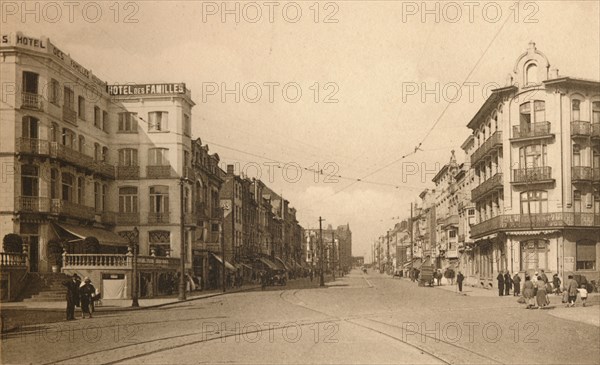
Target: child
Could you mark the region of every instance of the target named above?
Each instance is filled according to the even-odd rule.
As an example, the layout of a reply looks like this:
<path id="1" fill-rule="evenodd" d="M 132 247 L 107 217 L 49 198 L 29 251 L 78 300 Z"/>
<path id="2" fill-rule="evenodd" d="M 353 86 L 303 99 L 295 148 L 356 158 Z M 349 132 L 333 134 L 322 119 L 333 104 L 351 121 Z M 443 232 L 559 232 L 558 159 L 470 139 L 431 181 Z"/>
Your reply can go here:
<path id="1" fill-rule="evenodd" d="M 578 290 L 579 293 L 582 301 L 582 306 L 585 307 L 588 294 L 587 289 L 586 289 L 584 284 L 581 284 L 580 288 Z"/>

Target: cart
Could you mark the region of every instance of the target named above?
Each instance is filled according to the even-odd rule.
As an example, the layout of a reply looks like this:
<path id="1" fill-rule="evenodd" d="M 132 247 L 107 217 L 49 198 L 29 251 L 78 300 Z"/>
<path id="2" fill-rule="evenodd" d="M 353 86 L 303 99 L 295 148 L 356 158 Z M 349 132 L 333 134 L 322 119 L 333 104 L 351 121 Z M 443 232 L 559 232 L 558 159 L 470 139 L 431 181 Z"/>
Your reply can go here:
<path id="1" fill-rule="evenodd" d="M 423 264 L 421 266 L 420 271 L 419 282 L 419 286 L 425 286 L 425 284 L 427 284 L 432 287 L 433 287 L 434 283 L 434 272 L 435 272 L 433 264 L 430 258 L 427 258 Z"/>

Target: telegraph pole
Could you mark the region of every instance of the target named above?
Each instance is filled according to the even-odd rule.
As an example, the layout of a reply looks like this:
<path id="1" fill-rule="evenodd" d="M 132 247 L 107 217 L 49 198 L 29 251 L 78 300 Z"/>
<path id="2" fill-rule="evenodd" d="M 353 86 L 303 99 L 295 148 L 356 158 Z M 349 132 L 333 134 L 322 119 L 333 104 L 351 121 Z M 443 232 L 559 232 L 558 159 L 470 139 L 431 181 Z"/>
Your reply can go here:
<path id="1" fill-rule="evenodd" d="M 222 266 L 222 291 L 225 292 L 226 290 L 226 282 L 225 277 L 226 273 L 225 260 L 225 231 L 224 227 L 225 221 L 225 208 L 221 208 L 222 214 L 222 218 L 220 226 L 221 230 L 221 244 Z M 233 207 L 232 209 L 232 214 L 233 212 Z"/>
<path id="2" fill-rule="evenodd" d="M 389 231 L 390 233 L 389 229 L 386 234 L 387 236 L 387 255 L 386 264 L 386 268 L 389 272 L 390 265 L 391 267 L 390 258 L 390 238 Z"/>
<path id="3" fill-rule="evenodd" d="M 323 220 L 320 216 L 319 219 L 319 223 L 320 243 L 320 286 L 324 286 L 325 285 L 324 278 L 323 266 L 324 258 L 324 251 L 322 233 L 322 222 L 324 219 Z"/>
<path id="4" fill-rule="evenodd" d="M 185 232 L 184 217 L 185 211 L 184 206 L 185 202 L 184 197 L 184 184 L 185 178 L 182 177 L 180 180 L 180 241 L 180 268 L 179 287 L 178 300 L 185 300 L 186 296 L 185 269 L 185 241 L 186 237 Z"/>
<path id="5" fill-rule="evenodd" d="M 335 239 L 334 232 L 331 232 L 332 238 L 332 251 L 331 249 L 332 255 L 332 266 L 333 280 L 335 281 L 336 260 L 336 252 Z"/>
<path id="6" fill-rule="evenodd" d="M 412 274 L 413 264 L 414 261 L 413 258 L 414 253 L 413 250 L 414 243 L 413 238 L 413 203 L 411 203 L 410 218 L 410 225 L 409 223 L 410 229 L 410 274 Z"/>

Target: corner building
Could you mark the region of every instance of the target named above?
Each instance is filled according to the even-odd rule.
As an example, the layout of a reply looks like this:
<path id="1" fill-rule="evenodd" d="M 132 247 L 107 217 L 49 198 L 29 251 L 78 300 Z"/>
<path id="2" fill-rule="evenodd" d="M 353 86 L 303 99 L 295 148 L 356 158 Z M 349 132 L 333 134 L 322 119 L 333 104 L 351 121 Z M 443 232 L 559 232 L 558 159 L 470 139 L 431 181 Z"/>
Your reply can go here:
<path id="1" fill-rule="evenodd" d="M 474 255 L 473 270 L 480 286 L 495 287 L 497 272 L 505 270 L 522 275 L 544 269 L 550 278 L 556 272 L 562 278 L 571 273 L 583 275 L 589 280 L 599 280 L 598 261 L 600 257 L 600 82 L 561 76 L 556 69 L 551 70 L 548 58 L 531 43 L 528 48 L 516 61 L 506 87 L 494 90 L 469 123 L 473 138 L 473 147 L 470 159 L 474 182 L 471 199 L 475 206 L 476 222 L 470 229 Z"/>

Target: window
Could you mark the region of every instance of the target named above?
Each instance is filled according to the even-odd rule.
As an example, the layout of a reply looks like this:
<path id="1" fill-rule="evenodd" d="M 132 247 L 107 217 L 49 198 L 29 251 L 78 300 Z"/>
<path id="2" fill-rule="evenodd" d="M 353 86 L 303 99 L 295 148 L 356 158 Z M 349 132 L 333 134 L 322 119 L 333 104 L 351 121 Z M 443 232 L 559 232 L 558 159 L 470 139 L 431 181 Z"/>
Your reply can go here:
<path id="1" fill-rule="evenodd" d="M 102 150 L 101 161 L 106 162 L 108 162 L 108 156 L 109 152 L 108 147 L 102 147 Z"/>
<path id="2" fill-rule="evenodd" d="M 163 111 L 158 111 L 156 112 L 152 112 L 148 113 L 149 120 L 148 131 L 168 131 L 168 113 Z"/>
<path id="3" fill-rule="evenodd" d="M 64 93 L 64 104 L 63 106 L 65 109 L 74 110 L 74 95 L 73 90 L 66 86 L 65 85 L 63 95 Z"/>
<path id="4" fill-rule="evenodd" d="M 531 213 L 548 213 L 548 200 L 546 191 L 528 191 L 520 194 L 521 208 L 521 214 L 528 214 L 531 210 Z"/>
<path id="5" fill-rule="evenodd" d="M 61 179 L 62 185 L 62 200 L 65 201 L 72 202 L 73 200 L 73 189 L 74 181 L 73 177 L 74 176 L 69 173 L 62 173 Z"/>
<path id="6" fill-rule="evenodd" d="M 31 72 L 24 71 L 23 74 L 23 92 L 33 94 L 38 94 L 38 78 L 39 78 L 38 74 Z"/>
<path id="7" fill-rule="evenodd" d="M 126 213 L 137 213 L 138 209 L 138 191 L 137 187 L 120 187 L 119 190 L 119 212 Z"/>
<path id="8" fill-rule="evenodd" d="M 580 119 L 580 100 L 574 99 L 571 104 L 573 104 L 572 105 L 571 112 L 572 110 L 571 119 L 573 121 L 579 121 Z"/>
<path id="9" fill-rule="evenodd" d="M 118 132 L 122 132 L 137 133 L 137 113 L 124 112 L 118 114 L 119 121 L 118 124 Z"/>
<path id="10" fill-rule="evenodd" d="M 581 213 L 582 209 L 582 200 L 581 191 L 576 189 L 573 192 L 573 203 L 574 213 Z"/>
<path id="11" fill-rule="evenodd" d="M 150 212 L 155 213 L 164 213 L 169 211 L 169 197 L 168 186 L 150 186 Z"/>
<path id="12" fill-rule="evenodd" d="M 39 120 L 36 118 L 30 116 L 26 116 L 22 118 L 22 138 L 39 139 Z"/>
<path id="13" fill-rule="evenodd" d="M 592 123 L 595 124 L 600 124 L 600 101 L 596 101 L 592 102 Z"/>
<path id="14" fill-rule="evenodd" d="M 473 209 L 468 209 L 468 215 L 474 216 L 473 215 L 475 214 L 475 210 Z"/>
<path id="15" fill-rule="evenodd" d="M 82 135 L 80 135 L 78 141 L 78 151 L 81 153 L 85 153 L 85 137 Z"/>
<path id="16" fill-rule="evenodd" d="M 59 140 L 58 136 L 59 134 L 59 128 L 58 124 L 54 123 L 52 123 L 49 133 L 50 141 L 53 142 L 58 142 Z"/>
<path id="17" fill-rule="evenodd" d="M 101 128 L 103 131 L 108 133 L 108 127 L 109 123 L 108 118 L 108 112 L 106 111 L 102 111 L 102 128 Z"/>
<path id="18" fill-rule="evenodd" d="M 576 243 L 576 270 L 596 270 L 596 242 L 589 240 L 581 240 Z"/>
<path id="19" fill-rule="evenodd" d="M 76 137 L 74 132 L 67 128 L 63 128 L 62 135 L 62 144 L 67 147 L 74 149 Z"/>
<path id="20" fill-rule="evenodd" d="M 189 136 L 191 136 L 191 119 L 189 115 L 185 114 L 184 113 L 184 118 L 183 123 L 184 121 L 183 127 L 183 131 L 184 135 Z"/>
<path id="21" fill-rule="evenodd" d="M 167 157 L 168 153 L 168 149 L 164 148 L 151 148 L 153 149 L 149 149 L 148 161 L 148 165 L 153 166 L 162 166 L 169 165 L 169 162 Z"/>
<path id="22" fill-rule="evenodd" d="M 37 166 L 31 165 L 23 165 L 21 168 L 21 190 L 22 196 L 27 197 L 35 197 L 39 196 L 39 171 Z"/>
<path id="23" fill-rule="evenodd" d="M 137 149 L 133 149 L 127 148 L 125 149 L 120 149 L 119 152 L 119 166 L 137 166 L 138 164 L 138 153 Z"/>
<path id="24" fill-rule="evenodd" d="M 102 209 L 102 200 L 101 189 L 101 185 L 99 182 L 95 182 L 94 185 L 94 206 L 96 211 L 101 211 Z"/>
<path id="25" fill-rule="evenodd" d="M 535 144 L 519 148 L 520 162 L 520 169 L 529 168 L 533 168 L 546 166 L 547 156 L 547 148 L 546 144 Z"/>
<path id="26" fill-rule="evenodd" d="M 592 167 L 596 169 L 600 169 L 600 146 L 594 146 L 592 149 Z"/>
<path id="27" fill-rule="evenodd" d="M 529 127 L 532 121 L 531 114 L 531 107 L 530 102 L 527 102 L 520 105 L 520 124 L 522 128 Z"/>
<path id="28" fill-rule="evenodd" d="M 77 202 L 82 205 L 84 205 L 85 187 L 85 181 L 83 177 L 78 177 L 77 180 Z"/>
<path id="29" fill-rule="evenodd" d="M 54 79 L 51 79 L 49 88 L 48 93 L 48 100 L 52 103 L 56 105 L 58 105 L 60 100 L 60 86 L 58 81 Z"/>
<path id="30" fill-rule="evenodd" d="M 578 167 L 576 166 L 581 166 L 581 146 L 578 144 L 573 144 L 573 148 L 572 146 L 573 152 L 573 158 L 572 160 L 573 166 Z"/>
<path id="31" fill-rule="evenodd" d="M 85 100 L 83 96 L 79 96 L 78 99 L 78 115 L 79 119 L 84 120 L 85 120 Z"/>
<path id="32" fill-rule="evenodd" d="M 534 101 L 534 107 L 535 117 L 534 122 L 536 123 L 540 123 L 545 121 L 546 120 L 545 113 L 545 103 L 546 102 L 538 100 Z"/>
<path id="33" fill-rule="evenodd" d="M 452 230 L 450 231 L 449 232 L 449 237 L 451 238 L 455 238 L 456 236 L 456 231 Z"/>
<path id="34" fill-rule="evenodd" d="M 101 118 L 102 114 L 100 109 L 98 106 L 94 106 L 94 126 L 100 129 L 102 129 L 102 123 Z"/>
<path id="35" fill-rule="evenodd" d="M 102 185 L 101 200 L 101 209 L 104 210 L 106 209 L 107 205 L 108 187 L 107 183 Z"/>
<path id="36" fill-rule="evenodd" d="M 57 169 L 53 168 L 52 167 L 50 176 L 51 180 L 50 187 L 50 198 L 53 199 L 59 199 L 59 184 L 58 180 L 59 174 Z"/>
<path id="37" fill-rule="evenodd" d="M 529 85 L 533 85 L 538 83 L 537 77 L 538 71 L 537 64 L 533 63 L 526 66 L 526 75 L 525 86 Z"/>
<path id="38" fill-rule="evenodd" d="M 521 271 L 536 271 L 542 269 L 547 269 L 547 263 L 548 241 L 544 240 L 530 240 L 528 241 L 521 242 Z"/>
<path id="39" fill-rule="evenodd" d="M 100 146 L 98 143 L 94 143 L 94 159 L 97 161 L 101 160 L 102 155 L 101 157 L 102 151 Z"/>

